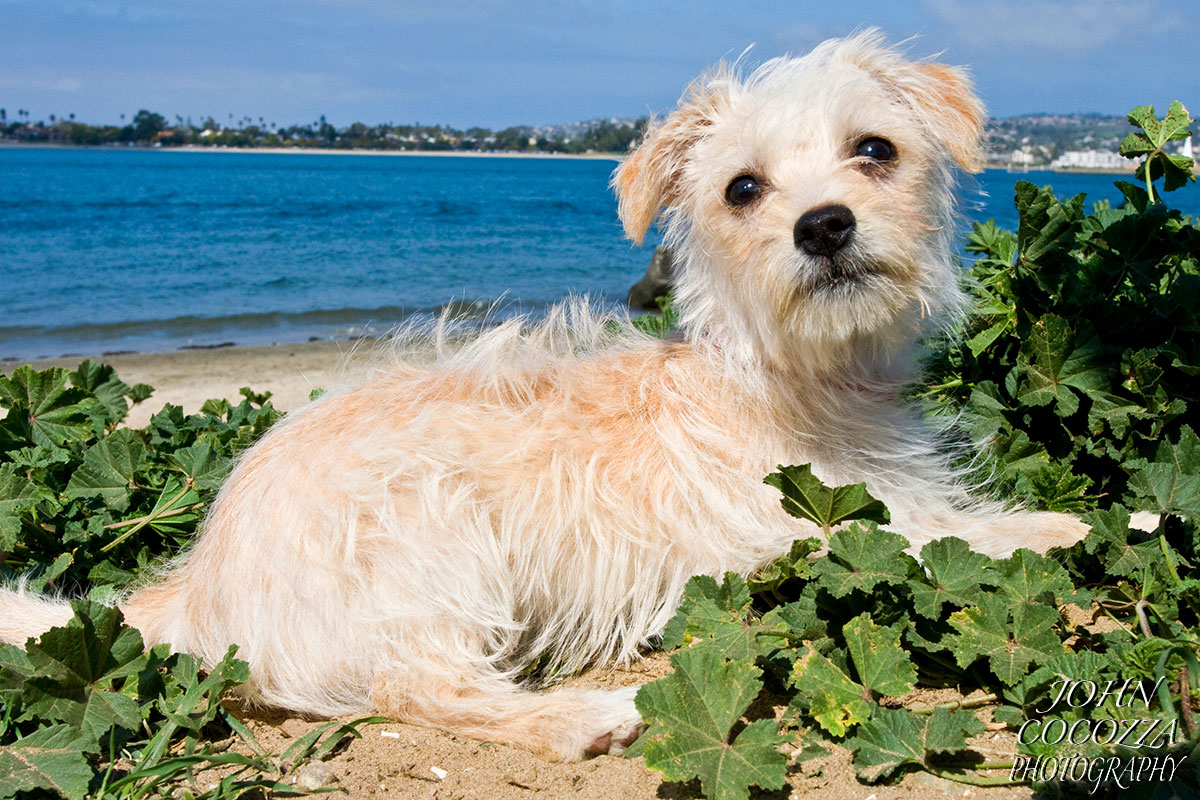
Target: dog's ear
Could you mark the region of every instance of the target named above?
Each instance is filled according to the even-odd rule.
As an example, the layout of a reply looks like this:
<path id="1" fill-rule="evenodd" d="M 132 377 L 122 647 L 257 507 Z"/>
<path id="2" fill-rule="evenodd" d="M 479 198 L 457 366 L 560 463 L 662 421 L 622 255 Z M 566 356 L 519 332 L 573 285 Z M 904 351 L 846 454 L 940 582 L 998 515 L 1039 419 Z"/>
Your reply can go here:
<path id="1" fill-rule="evenodd" d="M 984 108 L 974 91 L 971 80 L 965 70 L 939 63 L 910 61 L 898 50 L 884 46 L 882 32 L 873 28 L 847 39 L 834 42 L 834 60 L 845 60 L 866 71 L 901 97 L 945 148 L 948 154 L 966 171 L 980 172 L 984 163 L 982 143 Z"/>
<path id="2" fill-rule="evenodd" d="M 695 143 L 701 139 L 727 96 L 727 90 L 713 86 L 716 81 L 707 81 L 692 88 L 690 98 L 660 122 L 651 121 L 639 146 L 625 158 L 614 174 L 612 184 L 618 195 L 620 219 L 629 238 L 639 245 L 662 207 L 672 205 L 679 196 L 682 175 L 688 152 Z"/>
<path id="3" fill-rule="evenodd" d="M 982 141 L 984 114 L 983 104 L 973 91 L 972 82 L 964 70 L 938 63 L 920 63 L 914 65 L 915 80 L 909 81 L 905 87 L 908 95 L 946 148 L 951 157 L 967 172 L 980 172 L 984 164 Z"/>

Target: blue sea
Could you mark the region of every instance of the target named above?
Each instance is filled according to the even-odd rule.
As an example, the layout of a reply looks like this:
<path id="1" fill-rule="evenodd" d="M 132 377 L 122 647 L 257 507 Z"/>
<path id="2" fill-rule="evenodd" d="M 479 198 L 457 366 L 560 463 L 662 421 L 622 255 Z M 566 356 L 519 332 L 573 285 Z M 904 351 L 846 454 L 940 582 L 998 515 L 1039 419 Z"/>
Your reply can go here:
<path id="1" fill-rule="evenodd" d="M 608 183 L 615 161 L 589 159 L 342 155 L 0 148 L 0 360 L 128 351 L 152 352 L 235 343 L 242 345 L 379 334 L 417 315 L 433 315 L 451 303 L 462 314 L 537 312 L 570 295 L 585 295 L 618 306 L 649 261 L 654 241 L 635 249 L 624 238 Z M 1020 179 L 1053 184 L 1060 195 L 1084 192 L 1092 199 L 1120 200 L 1111 176 L 986 172 L 965 193 L 966 216 L 1015 226 L 1012 184 Z M 1192 214 L 1200 213 L 1200 189 L 1191 186 L 1171 197 L 1172 205 Z"/>

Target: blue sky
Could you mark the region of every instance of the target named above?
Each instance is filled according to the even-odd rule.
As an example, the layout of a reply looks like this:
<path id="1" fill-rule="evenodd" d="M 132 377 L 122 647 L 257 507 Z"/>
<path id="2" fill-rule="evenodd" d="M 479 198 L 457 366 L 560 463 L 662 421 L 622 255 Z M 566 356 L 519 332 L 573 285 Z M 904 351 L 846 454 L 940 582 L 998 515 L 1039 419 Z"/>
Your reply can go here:
<path id="1" fill-rule="evenodd" d="M 627 117 L 668 110 L 691 78 L 722 57 L 735 57 L 751 44 L 751 62 L 788 52 L 803 52 L 823 39 L 874 24 L 893 41 L 918 37 L 906 46 L 914 56 L 942 53 L 942 60 L 969 66 L 994 117 L 1041 111 L 1123 113 L 1139 103 L 1153 103 L 1161 110 L 1176 97 L 1200 113 L 1200 49 L 1195 40 L 1200 4 L 1191 0 L 898 0 L 875 2 L 693 0 L 676 4 L 614 0 L 384 2 L 377 0 L 129 0 L 0 0 L 0 108 L 29 110 L 34 119 L 73 113 L 83 121 L 114 123 L 142 108 L 196 119 L 250 116 L 281 124 L 309 123 L 322 114 L 339 127 L 354 121 L 487 126 L 560 123 L 607 116 Z"/>

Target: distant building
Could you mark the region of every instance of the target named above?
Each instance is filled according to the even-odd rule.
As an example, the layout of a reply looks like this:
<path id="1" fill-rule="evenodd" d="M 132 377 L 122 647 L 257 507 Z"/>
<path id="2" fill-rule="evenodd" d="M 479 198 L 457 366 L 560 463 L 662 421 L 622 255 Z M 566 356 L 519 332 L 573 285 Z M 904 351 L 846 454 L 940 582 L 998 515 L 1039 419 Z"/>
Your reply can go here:
<path id="1" fill-rule="evenodd" d="M 1028 167 L 1037 163 L 1037 158 L 1029 149 L 1024 149 L 1015 150 L 1010 153 L 1008 161 L 1011 165 L 1019 167 Z"/>
<path id="2" fill-rule="evenodd" d="M 1131 170 L 1132 162 L 1118 153 L 1102 150 L 1078 150 L 1076 151 L 1066 151 L 1053 161 L 1050 165 L 1052 169 L 1100 169 Z"/>

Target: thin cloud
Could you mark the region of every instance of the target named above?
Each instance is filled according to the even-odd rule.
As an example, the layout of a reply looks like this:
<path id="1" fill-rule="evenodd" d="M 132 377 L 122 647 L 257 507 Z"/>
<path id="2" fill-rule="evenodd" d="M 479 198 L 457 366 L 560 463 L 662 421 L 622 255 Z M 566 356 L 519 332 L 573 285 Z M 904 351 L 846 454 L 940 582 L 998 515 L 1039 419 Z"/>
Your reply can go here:
<path id="1" fill-rule="evenodd" d="M 1042 50 L 1050 49 L 1054 52 L 1071 51 L 1077 55 L 1092 53 L 1112 46 L 1128 36 L 1130 29 L 1145 30 L 1163 18 L 1157 0 L 1135 4 L 1114 0 L 994 0 L 985 4 L 966 0 L 922 0 L 922 7 L 950 28 L 955 40 L 977 49 L 997 51 L 1013 48 Z"/>

